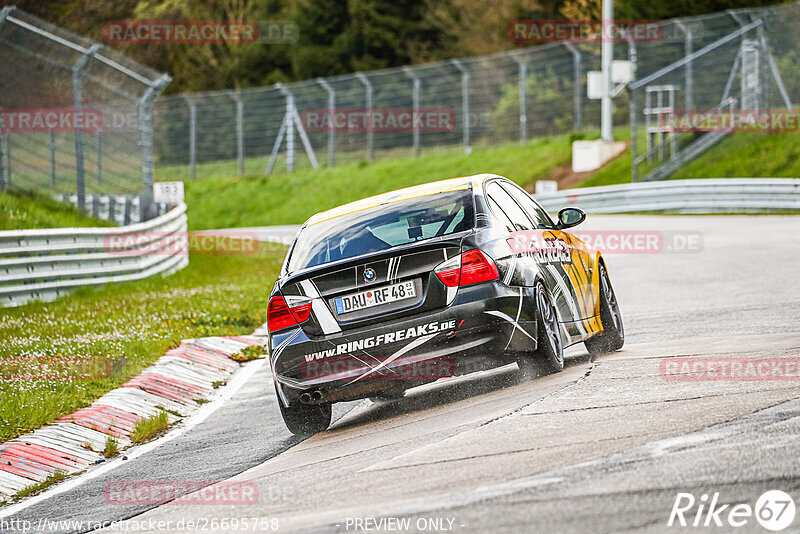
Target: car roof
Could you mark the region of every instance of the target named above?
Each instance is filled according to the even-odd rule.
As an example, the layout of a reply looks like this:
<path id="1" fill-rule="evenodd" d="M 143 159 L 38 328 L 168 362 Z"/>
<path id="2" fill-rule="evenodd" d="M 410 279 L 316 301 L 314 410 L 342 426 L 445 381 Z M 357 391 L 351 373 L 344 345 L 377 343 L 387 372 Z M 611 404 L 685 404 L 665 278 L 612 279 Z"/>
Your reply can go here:
<path id="1" fill-rule="evenodd" d="M 304 226 L 311 226 L 340 216 L 391 203 L 409 199 L 452 191 L 470 189 L 483 184 L 486 180 L 500 176 L 492 174 L 480 174 L 476 175 L 453 178 L 422 184 L 384 193 L 339 206 L 316 214 L 307 220 Z"/>

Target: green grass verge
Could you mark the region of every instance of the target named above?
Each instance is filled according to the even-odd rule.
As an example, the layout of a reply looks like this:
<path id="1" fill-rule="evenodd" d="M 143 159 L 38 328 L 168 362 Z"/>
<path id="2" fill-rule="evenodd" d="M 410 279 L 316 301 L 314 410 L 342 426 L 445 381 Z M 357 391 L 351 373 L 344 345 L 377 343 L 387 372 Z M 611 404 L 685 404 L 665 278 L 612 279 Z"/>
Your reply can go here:
<path id="1" fill-rule="evenodd" d="M 388 159 L 369 164 L 360 162 L 316 170 L 299 170 L 293 174 L 283 173 L 270 176 L 248 175 L 244 176 L 216 175 L 194 181 L 185 181 L 190 230 L 300 223 L 315 213 L 355 200 L 395 189 L 452 177 L 489 172 L 503 175 L 525 186 L 545 177 L 551 168 L 571 162 L 571 141 L 568 135 L 536 139 L 525 145 L 513 144 L 476 149 L 469 156 L 454 150 L 424 155 L 420 158 Z"/>
<path id="2" fill-rule="evenodd" d="M 703 154 L 677 171 L 670 179 L 712 178 L 755 177 L 800 177 L 800 144 L 796 133 L 733 133 Z M 631 178 L 630 151 L 625 153 L 594 173 L 580 184 L 580 188 L 625 183 L 629 183 Z M 640 175 L 644 175 L 648 169 L 644 169 L 645 173 L 640 170 Z"/>
<path id="3" fill-rule="evenodd" d="M 87 405 L 108 391 L 120 386 L 184 339 L 204 336 L 248 334 L 263 322 L 266 298 L 285 252 L 283 247 L 264 245 L 255 255 L 191 255 L 189 267 L 167 278 L 157 276 L 142 281 L 107 286 L 99 289 L 85 288 L 52 303 L 33 302 L 16 308 L 5 308 L 0 316 L 0 371 L 11 369 L 11 373 L 0 372 L 0 443 L 43 425 Z M 78 359 L 91 362 L 98 359 L 97 370 L 110 368 L 110 372 L 85 375 L 70 374 L 65 378 L 42 379 L 42 370 L 22 376 L 13 373 L 20 360 L 37 362 L 42 360 L 65 361 Z"/>
<path id="4" fill-rule="evenodd" d="M 61 471 L 57 471 L 44 480 L 24 488 L 12 496 L 12 500 L 17 500 L 40 493 L 47 488 L 65 479 L 67 475 Z"/>
<path id="5" fill-rule="evenodd" d="M 734 133 L 675 173 L 672 179 L 712 177 L 800 177 L 800 140 L 796 133 Z"/>
<path id="6" fill-rule="evenodd" d="M 112 223 L 86 216 L 73 206 L 56 200 L 47 194 L 14 188 L 0 194 L 0 230 L 35 229 L 47 228 L 113 226 Z"/>
<path id="7" fill-rule="evenodd" d="M 131 434 L 131 440 L 135 443 L 142 443 L 148 441 L 163 432 L 169 425 L 168 415 L 167 412 L 162 411 L 156 415 L 137 422 Z"/>
<path id="8" fill-rule="evenodd" d="M 119 451 L 118 442 L 114 437 L 110 436 L 106 439 L 105 446 L 103 452 L 104 457 L 109 458 L 117 455 Z"/>

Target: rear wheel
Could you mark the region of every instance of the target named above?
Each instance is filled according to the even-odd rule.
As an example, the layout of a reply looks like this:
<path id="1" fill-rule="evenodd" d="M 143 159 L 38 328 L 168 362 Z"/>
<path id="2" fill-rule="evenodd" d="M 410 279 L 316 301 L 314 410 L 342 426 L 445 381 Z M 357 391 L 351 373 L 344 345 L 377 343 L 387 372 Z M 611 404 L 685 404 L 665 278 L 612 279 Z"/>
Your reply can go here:
<path id="1" fill-rule="evenodd" d="M 278 403 L 282 417 L 289 431 L 293 434 L 303 436 L 310 436 L 323 431 L 327 429 L 330 424 L 332 415 L 332 403 L 312 404 L 303 404 L 298 401 L 286 407 L 278 397 Z"/>
<path id="2" fill-rule="evenodd" d="M 537 308 L 537 350 L 519 354 L 517 358 L 517 363 L 523 378 L 533 378 L 547 374 L 560 371 L 564 368 L 563 345 L 561 339 L 555 305 L 541 282 L 537 282 L 535 288 Z"/>
<path id="3" fill-rule="evenodd" d="M 585 345 L 589 353 L 593 356 L 615 351 L 621 348 L 624 343 L 624 330 L 619 305 L 604 266 L 601 262 L 599 266 L 600 288 L 600 318 L 604 331 L 585 341 Z"/>

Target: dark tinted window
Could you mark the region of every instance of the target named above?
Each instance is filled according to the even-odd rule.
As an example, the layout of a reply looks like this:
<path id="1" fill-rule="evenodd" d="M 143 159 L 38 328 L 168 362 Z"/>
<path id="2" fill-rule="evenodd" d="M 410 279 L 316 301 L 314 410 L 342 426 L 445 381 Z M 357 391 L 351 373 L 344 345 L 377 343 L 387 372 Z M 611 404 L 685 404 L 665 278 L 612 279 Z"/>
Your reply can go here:
<path id="1" fill-rule="evenodd" d="M 436 194 L 393 202 L 332 218 L 303 228 L 298 235 L 288 266 L 289 272 L 392 248 L 397 246 L 469 230 L 474 227 L 474 204 L 471 189 Z"/>
<path id="2" fill-rule="evenodd" d="M 487 196 L 498 205 L 513 224 L 516 230 L 531 230 L 533 227 L 531 220 L 513 198 L 501 187 L 498 182 L 493 182 L 487 186 Z"/>
<path id="3" fill-rule="evenodd" d="M 510 183 L 502 183 L 502 187 L 512 196 L 534 222 L 538 229 L 552 229 L 554 226 L 549 216 L 532 198 L 529 194 Z"/>

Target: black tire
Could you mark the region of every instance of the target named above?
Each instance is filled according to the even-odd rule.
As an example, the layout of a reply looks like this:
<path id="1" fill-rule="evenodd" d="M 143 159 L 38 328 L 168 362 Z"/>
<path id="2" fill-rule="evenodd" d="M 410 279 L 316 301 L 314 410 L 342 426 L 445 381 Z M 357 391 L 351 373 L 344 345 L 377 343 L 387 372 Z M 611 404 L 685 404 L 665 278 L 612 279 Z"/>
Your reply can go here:
<path id="1" fill-rule="evenodd" d="M 312 404 L 303 404 L 298 401 L 285 407 L 279 397 L 278 403 L 285 425 L 292 434 L 302 436 L 311 436 L 325 430 L 329 427 L 332 416 L 332 403 Z"/>
<path id="2" fill-rule="evenodd" d="M 537 312 L 537 350 L 517 355 L 517 363 L 523 379 L 530 379 L 563 370 L 564 366 L 563 344 L 560 333 L 555 305 L 546 290 L 542 282 L 537 282 L 535 289 Z"/>
<path id="3" fill-rule="evenodd" d="M 624 345 L 624 328 L 618 302 L 604 266 L 601 262 L 599 266 L 600 288 L 600 318 L 604 331 L 588 339 L 584 343 L 589 353 L 594 356 L 619 350 Z"/>

